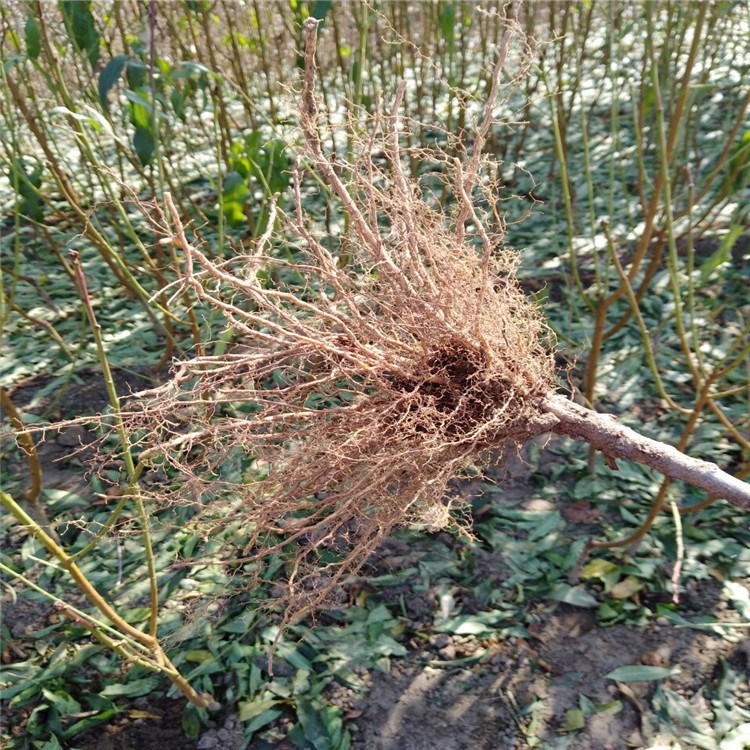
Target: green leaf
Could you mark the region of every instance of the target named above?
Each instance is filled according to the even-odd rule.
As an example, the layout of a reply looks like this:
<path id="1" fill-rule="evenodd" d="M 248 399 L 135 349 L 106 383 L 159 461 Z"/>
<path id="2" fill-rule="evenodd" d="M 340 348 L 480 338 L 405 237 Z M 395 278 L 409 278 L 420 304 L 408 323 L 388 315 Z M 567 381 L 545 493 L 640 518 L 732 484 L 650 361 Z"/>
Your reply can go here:
<path id="1" fill-rule="evenodd" d="M 351 79 L 356 89 L 359 85 L 362 75 L 362 68 L 358 55 L 354 61 L 352 65 L 351 74 Z"/>
<path id="2" fill-rule="evenodd" d="M 585 579 L 598 579 L 605 580 L 614 574 L 619 577 L 621 567 L 612 562 L 599 558 L 590 560 L 583 568 L 580 573 L 580 578 Z"/>
<path id="3" fill-rule="evenodd" d="M 655 106 L 656 100 L 656 94 L 653 86 L 650 82 L 645 88 L 643 95 L 643 102 L 642 104 L 644 115 L 648 116 L 649 114 Z"/>
<path id="4" fill-rule="evenodd" d="M 64 749 L 55 735 L 52 735 L 48 741 L 43 745 L 41 746 L 40 750 L 64 750 Z"/>
<path id="5" fill-rule="evenodd" d="M 242 615 L 228 622 L 221 625 L 220 630 L 222 632 L 238 634 L 244 634 L 251 630 L 251 625 L 254 619 L 251 615 L 242 613 Z"/>
<path id="6" fill-rule="evenodd" d="M 135 132 L 133 139 L 133 145 L 140 162 L 143 166 L 147 166 L 150 162 L 155 151 L 155 142 L 151 130 L 141 126 L 137 126 Z"/>
<path id="7" fill-rule="evenodd" d="M 455 2 L 449 2 L 444 4 L 440 14 L 440 21 L 442 36 L 445 41 L 450 45 L 453 43 L 455 35 L 456 7 Z"/>
<path id="8" fill-rule="evenodd" d="M 294 675 L 291 680 L 291 694 L 295 696 L 305 695 L 311 692 L 310 674 L 312 673 L 300 668 Z"/>
<path id="9" fill-rule="evenodd" d="M 202 726 L 201 718 L 199 714 L 199 711 L 196 706 L 189 704 L 186 708 L 181 719 L 181 726 L 186 735 L 193 740 L 198 740 Z"/>
<path id="10" fill-rule="evenodd" d="M 645 582 L 633 575 L 629 575 L 612 587 L 609 593 L 614 599 L 628 599 L 643 588 L 645 584 Z"/>
<path id="11" fill-rule="evenodd" d="M 314 668 L 308 659 L 303 656 L 298 650 L 294 649 L 284 642 L 277 647 L 278 655 L 286 662 L 295 668 L 309 672 L 313 672 Z"/>
<path id="12" fill-rule="evenodd" d="M 134 125 L 138 126 L 152 128 L 153 106 L 150 100 L 145 96 L 128 89 L 124 92 L 126 97 L 131 104 L 131 120 Z"/>
<path id="13" fill-rule="evenodd" d="M 556 510 L 546 514 L 546 515 L 536 528 L 531 529 L 528 537 L 529 541 L 534 541 L 542 538 L 548 535 L 560 525 L 562 518 L 560 512 Z"/>
<path id="14" fill-rule="evenodd" d="M 250 738 L 253 733 L 272 722 L 282 714 L 284 710 L 273 707 L 282 702 L 276 699 L 268 699 L 245 702 L 238 703 L 238 713 L 240 721 L 245 724 L 244 729 L 245 737 Z"/>
<path id="15" fill-rule="evenodd" d="M 43 217 L 42 208 L 43 204 L 40 192 L 42 182 L 43 168 L 42 164 L 36 164 L 31 172 L 28 172 L 23 159 L 18 157 L 9 164 L 9 171 L 8 175 L 11 185 L 21 199 L 19 207 L 20 214 L 40 222 Z"/>
<path id="16" fill-rule="evenodd" d="M 40 694 L 40 686 L 35 682 L 29 685 L 27 679 L 4 687 L 0 691 L 0 700 L 7 701 L 13 699 L 10 705 L 17 706 L 21 706 L 32 697 L 35 698 Z M 39 670 L 35 669 L 33 674 L 37 674 Z"/>
<path id="17" fill-rule="evenodd" d="M 568 709 L 565 713 L 565 718 L 562 731 L 567 732 L 577 731 L 584 728 L 586 723 L 583 711 L 579 709 Z"/>
<path id="18" fill-rule="evenodd" d="M 171 92 L 169 97 L 171 105 L 175 113 L 180 120 L 185 121 L 185 109 L 186 95 L 174 88 Z"/>
<path id="19" fill-rule="evenodd" d="M 724 582 L 724 592 L 730 600 L 734 608 L 740 615 L 744 619 L 750 621 L 750 593 L 746 587 L 739 583 L 731 581 Z"/>
<path id="20" fill-rule="evenodd" d="M 64 115 L 90 127 L 99 133 L 102 129 L 102 123 L 95 117 L 91 115 L 97 113 L 90 108 L 83 104 L 83 108 L 90 112 L 86 114 L 74 111 L 62 106 L 54 108 L 50 110 L 50 115 Z"/>
<path id="21" fill-rule="evenodd" d="M 567 584 L 561 584 L 556 587 L 551 596 L 552 599 L 575 606 L 587 608 L 594 608 L 600 606 L 596 598 L 582 587 L 574 587 Z"/>
<path id="22" fill-rule="evenodd" d="M 615 680 L 621 682 L 635 682 L 661 680 L 672 675 L 674 670 L 672 668 L 643 665 L 630 665 L 616 668 L 607 674 L 604 678 Z"/>
<path id="23" fill-rule="evenodd" d="M 314 750 L 341 750 L 348 745 L 347 739 L 349 735 L 344 733 L 340 710 L 331 706 L 316 704 L 306 699 L 302 699 L 297 702 L 296 709 L 297 715 L 304 739 L 308 741 Z"/>
<path id="24" fill-rule="evenodd" d="M 290 168 L 290 160 L 286 153 L 286 144 L 277 138 L 264 144 L 262 152 L 259 156 L 257 163 L 268 185 L 269 192 L 273 194 L 283 192 L 289 184 L 291 177 Z"/>
<path id="25" fill-rule="evenodd" d="M 595 704 L 595 713 L 600 714 L 618 714 L 623 710 L 623 706 L 622 702 L 618 700 L 614 700 L 606 703 Z"/>
<path id="26" fill-rule="evenodd" d="M 587 716 L 594 714 L 596 712 L 595 705 L 587 696 L 583 694 L 579 694 L 579 708 L 584 715 Z"/>
<path id="27" fill-rule="evenodd" d="M 732 249 L 738 238 L 743 234 L 744 227 L 738 224 L 730 228 L 728 232 L 719 246 L 700 267 L 700 281 L 701 285 L 705 284 L 709 277 L 717 268 L 726 263 L 732 262 Z"/>
<path id="28" fill-rule="evenodd" d="M 139 89 L 145 85 L 147 72 L 145 65 L 138 60 L 130 59 L 127 64 L 126 71 L 126 80 L 129 88 L 133 90 Z"/>
<path id="29" fill-rule="evenodd" d="M 612 620 L 618 617 L 622 614 L 622 602 L 606 602 L 602 603 L 598 610 L 597 615 L 598 619 L 604 622 Z"/>
<path id="30" fill-rule="evenodd" d="M 68 35 L 76 50 L 86 54 L 93 68 L 98 61 L 100 56 L 100 35 L 96 27 L 95 20 L 90 8 L 91 4 L 90 0 L 60 0 L 59 5 L 61 10 Z"/>
<path id="31" fill-rule="evenodd" d="M 107 94 L 118 81 L 126 64 L 130 58 L 128 55 L 119 55 L 112 58 L 105 66 L 100 73 L 98 87 L 99 95 L 102 106 L 106 111 L 108 108 L 108 103 Z"/>
<path id="32" fill-rule="evenodd" d="M 24 29 L 24 35 L 27 53 L 29 59 L 36 59 L 40 53 L 40 29 L 35 18 L 29 14 Z"/>
<path id="33" fill-rule="evenodd" d="M 391 626 L 395 624 L 394 618 L 386 606 L 387 605 L 381 603 L 377 606 L 368 612 L 366 620 L 368 625 L 372 625 L 376 623 L 389 623 Z"/>
<path id="34" fill-rule="evenodd" d="M 65 731 L 64 738 L 69 739 L 85 731 L 101 724 L 107 721 L 117 715 L 120 711 L 116 707 L 112 707 L 93 716 L 89 716 L 69 726 Z"/>
<path id="35" fill-rule="evenodd" d="M 153 691 L 157 685 L 160 679 L 153 677 L 130 681 L 124 684 L 116 684 L 108 685 L 101 691 L 101 695 L 108 697 L 129 696 L 134 697 L 146 695 Z"/>
<path id="36" fill-rule="evenodd" d="M 239 720 L 244 723 L 254 719 L 280 703 L 282 702 L 277 699 L 267 699 L 265 700 L 257 700 L 241 702 L 238 705 L 238 712 Z"/>
<path id="37" fill-rule="evenodd" d="M 21 63 L 25 62 L 25 58 L 23 55 L 13 54 L 7 54 L 2 60 L 2 72 L 7 73 L 15 67 Z"/>
<path id="38" fill-rule="evenodd" d="M 191 11 L 200 14 L 204 13 L 211 9 L 213 3 L 209 0 L 186 0 L 185 3 L 186 7 Z"/>
<path id="39" fill-rule="evenodd" d="M 231 171 L 226 174 L 223 185 L 222 197 L 225 201 L 234 202 L 242 202 L 248 194 L 247 186 L 243 177 L 238 171 Z"/>
<path id="40" fill-rule="evenodd" d="M 448 619 L 436 625 L 435 630 L 439 632 L 445 632 L 460 635 L 489 635 L 495 633 L 499 625 L 512 621 L 514 611 L 490 610 L 471 614 L 459 615 Z"/>
<path id="41" fill-rule="evenodd" d="M 750 129 L 742 135 L 737 143 L 733 147 L 730 153 L 729 169 L 729 173 L 722 183 L 720 189 L 722 194 L 731 195 L 746 187 L 750 181 Z"/>
<path id="42" fill-rule="evenodd" d="M 61 715 L 77 713 L 81 711 L 81 707 L 79 703 L 63 690 L 52 691 L 46 688 L 42 688 L 42 693 L 44 697 Z"/>
<path id="43" fill-rule="evenodd" d="M 203 649 L 191 650 L 185 652 L 184 656 L 187 662 L 202 663 L 214 659 L 215 657 L 210 651 Z"/>
<path id="44" fill-rule="evenodd" d="M 244 205 L 249 193 L 245 180 L 239 172 L 231 171 L 226 174 L 221 197 L 221 208 L 230 226 L 237 226 L 245 221 Z"/>

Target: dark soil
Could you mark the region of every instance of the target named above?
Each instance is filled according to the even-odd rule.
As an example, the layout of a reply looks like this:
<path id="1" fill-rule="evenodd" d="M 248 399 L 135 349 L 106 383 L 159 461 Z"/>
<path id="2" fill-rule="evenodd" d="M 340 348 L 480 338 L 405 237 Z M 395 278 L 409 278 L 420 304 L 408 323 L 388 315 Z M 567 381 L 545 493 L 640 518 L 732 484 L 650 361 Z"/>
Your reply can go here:
<path id="1" fill-rule="evenodd" d="M 184 750 L 195 747 L 195 742 L 187 739 L 181 725 L 181 721 L 184 708 L 184 701 L 155 696 L 151 697 L 136 699 L 131 710 L 125 712 L 117 719 L 104 726 L 91 731 L 75 740 L 75 749 L 80 750 Z"/>

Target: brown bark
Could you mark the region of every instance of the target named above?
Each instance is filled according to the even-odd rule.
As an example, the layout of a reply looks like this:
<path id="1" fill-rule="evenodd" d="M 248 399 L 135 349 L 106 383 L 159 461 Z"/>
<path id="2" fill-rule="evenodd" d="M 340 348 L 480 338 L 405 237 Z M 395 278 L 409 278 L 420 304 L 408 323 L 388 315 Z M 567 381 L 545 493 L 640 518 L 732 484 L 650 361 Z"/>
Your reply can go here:
<path id="1" fill-rule="evenodd" d="M 620 458 L 638 462 L 656 469 L 671 478 L 686 482 L 745 510 L 750 510 L 750 485 L 734 477 L 721 469 L 714 463 L 689 457 L 667 444 L 643 436 L 633 430 L 618 423 L 613 415 L 598 413 L 574 403 L 559 395 L 551 394 L 546 397 L 544 407 L 560 420 L 553 431 L 590 444 L 603 453 L 612 467 L 616 458 Z"/>

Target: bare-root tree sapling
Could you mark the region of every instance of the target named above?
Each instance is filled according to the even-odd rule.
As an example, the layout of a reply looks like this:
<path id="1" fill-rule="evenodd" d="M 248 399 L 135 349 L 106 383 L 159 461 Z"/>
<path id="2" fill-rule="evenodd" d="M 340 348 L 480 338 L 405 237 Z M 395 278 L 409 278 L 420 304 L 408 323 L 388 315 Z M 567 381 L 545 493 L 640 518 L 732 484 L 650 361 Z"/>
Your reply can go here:
<path id="1" fill-rule="evenodd" d="M 165 464 L 180 475 L 179 482 L 165 483 L 153 493 L 158 504 L 199 502 L 209 530 L 240 522 L 251 541 L 233 553 L 264 579 L 263 559 L 285 561 L 287 622 L 321 605 L 351 573 L 356 572 L 395 526 L 408 523 L 468 529 L 468 519 L 448 484 L 469 466 L 501 458 L 536 436 L 554 431 L 589 443 L 604 453 L 612 469 L 617 459 L 635 460 L 720 497 L 741 508 L 750 509 L 750 487 L 708 462 L 687 457 L 670 446 L 645 437 L 556 393 L 553 338 L 538 307 L 523 293 L 516 278 L 517 254 L 504 245 L 504 224 L 498 212 L 498 189 L 483 148 L 491 128 L 509 38 L 504 40 L 484 112 L 473 132 L 455 145 L 464 158 L 449 157 L 443 149 L 407 149 L 401 130 L 410 123 L 401 113 L 405 84 L 401 85 L 389 110 L 379 109 L 358 134 L 358 149 L 351 163 L 329 158 L 319 135 L 315 83 L 316 20 L 305 22 L 305 71 L 300 110 L 301 143 L 293 177 L 293 208 L 286 213 L 274 203 L 268 227 L 251 254 L 218 263 L 190 242 L 171 196 L 165 195 L 166 212 L 155 205 L 153 216 L 185 256 L 182 286 L 222 312 L 242 344 L 219 356 L 199 356 L 179 363 L 167 384 L 143 393 L 127 415 L 129 433 L 140 436 L 141 460 Z M 304 170 L 314 173 L 330 190 L 349 226 L 346 249 L 316 233 L 314 220 L 304 210 Z M 406 167 L 414 158 L 432 166 L 428 177 L 449 187 L 454 201 L 445 207 Z M 234 474 L 225 468 L 244 460 L 251 470 Z"/>

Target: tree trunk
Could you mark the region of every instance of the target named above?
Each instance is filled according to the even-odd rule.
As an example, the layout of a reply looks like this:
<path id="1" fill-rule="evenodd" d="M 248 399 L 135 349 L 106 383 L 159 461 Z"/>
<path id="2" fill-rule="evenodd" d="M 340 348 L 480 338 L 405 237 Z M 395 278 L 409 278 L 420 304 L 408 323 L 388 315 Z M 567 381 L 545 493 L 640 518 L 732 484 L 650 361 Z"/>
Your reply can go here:
<path id="1" fill-rule="evenodd" d="M 613 415 L 598 413 L 574 403 L 559 395 L 551 394 L 546 397 L 544 404 L 547 410 L 558 418 L 559 422 L 552 430 L 590 444 L 603 453 L 610 467 L 616 469 L 614 459 L 621 458 L 638 462 L 656 469 L 672 479 L 679 479 L 703 490 L 745 510 L 750 510 L 750 485 L 725 472 L 713 463 L 689 457 L 667 444 L 643 436 L 633 430 L 618 423 Z"/>

